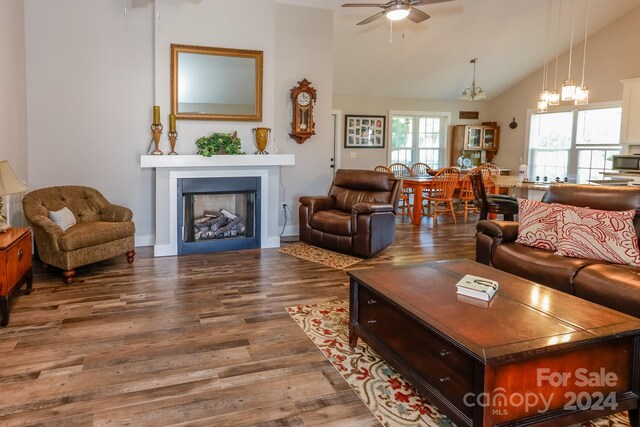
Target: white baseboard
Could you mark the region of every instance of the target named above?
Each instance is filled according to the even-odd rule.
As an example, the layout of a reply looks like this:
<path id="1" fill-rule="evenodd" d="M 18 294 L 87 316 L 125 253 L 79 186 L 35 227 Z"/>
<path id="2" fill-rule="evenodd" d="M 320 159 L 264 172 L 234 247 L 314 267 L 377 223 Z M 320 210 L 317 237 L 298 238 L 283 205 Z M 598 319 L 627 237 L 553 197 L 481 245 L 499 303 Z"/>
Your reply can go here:
<path id="1" fill-rule="evenodd" d="M 136 235 L 135 238 L 135 247 L 139 247 L 152 246 L 154 245 L 155 239 L 153 235 L 146 235 L 142 236 Z"/>
<path id="2" fill-rule="evenodd" d="M 297 225 L 291 225 L 293 226 L 288 226 L 284 228 L 284 233 L 283 231 L 282 237 L 298 236 L 299 234 L 299 226 Z"/>

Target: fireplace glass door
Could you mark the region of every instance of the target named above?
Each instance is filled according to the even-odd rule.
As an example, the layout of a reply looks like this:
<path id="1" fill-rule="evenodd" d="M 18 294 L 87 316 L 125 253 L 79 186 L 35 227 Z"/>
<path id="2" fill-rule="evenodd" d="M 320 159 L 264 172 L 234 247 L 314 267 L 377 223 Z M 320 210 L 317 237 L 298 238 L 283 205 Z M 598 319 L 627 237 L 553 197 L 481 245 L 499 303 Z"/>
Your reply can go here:
<path id="1" fill-rule="evenodd" d="M 256 248 L 260 247 L 260 177 L 241 177 L 239 178 L 190 178 L 178 180 L 178 254 L 212 252 Z"/>

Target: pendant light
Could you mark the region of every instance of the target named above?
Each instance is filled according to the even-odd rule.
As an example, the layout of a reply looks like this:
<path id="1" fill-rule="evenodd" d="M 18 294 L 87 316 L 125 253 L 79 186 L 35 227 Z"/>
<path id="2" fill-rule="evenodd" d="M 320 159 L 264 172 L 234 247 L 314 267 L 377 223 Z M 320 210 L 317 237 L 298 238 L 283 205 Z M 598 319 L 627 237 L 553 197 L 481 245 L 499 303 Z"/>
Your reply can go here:
<path id="1" fill-rule="evenodd" d="M 547 24 L 545 41 L 544 58 L 543 72 L 542 89 L 539 99 L 537 103 L 537 112 L 542 113 L 547 111 L 548 104 L 550 95 L 550 92 L 547 88 L 548 62 L 547 53 L 548 55 L 548 45 L 550 29 L 551 10 L 552 0 L 548 0 L 547 9 Z"/>
<path id="2" fill-rule="evenodd" d="M 475 75 L 476 73 L 476 63 L 478 62 L 478 58 L 474 58 L 469 61 L 473 64 L 473 76 L 472 85 L 464 90 L 459 97 L 460 100 L 469 100 L 467 101 L 481 100 L 486 98 L 486 95 L 482 88 L 476 85 Z"/>
<path id="3" fill-rule="evenodd" d="M 574 10 L 575 0 L 572 0 L 571 15 L 571 28 L 570 49 L 569 54 L 568 75 L 567 79 L 562 83 L 561 98 L 562 101 L 573 101 L 575 98 L 575 94 L 576 90 L 575 81 L 571 77 L 571 71 L 572 53 L 573 41 L 574 19 Z"/>
<path id="4" fill-rule="evenodd" d="M 586 61 L 587 38 L 588 36 L 588 0 L 585 0 L 585 29 L 584 46 L 583 57 L 582 76 L 581 85 L 576 88 L 575 105 L 584 105 L 588 104 L 589 93 L 588 86 L 585 85 L 584 81 Z"/>

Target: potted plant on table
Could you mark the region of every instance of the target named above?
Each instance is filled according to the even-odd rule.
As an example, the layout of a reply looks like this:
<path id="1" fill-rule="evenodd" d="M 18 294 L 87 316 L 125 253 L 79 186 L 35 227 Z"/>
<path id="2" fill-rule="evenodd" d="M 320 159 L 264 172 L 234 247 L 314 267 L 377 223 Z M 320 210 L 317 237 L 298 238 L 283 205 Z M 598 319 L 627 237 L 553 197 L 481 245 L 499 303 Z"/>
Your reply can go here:
<path id="1" fill-rule="evenodd" d="M 213 133 L 208 136 L 199 138 L 196 142 L 197 150 L 197 154 L 207 157 L 210 157 L 217 154 L 247 154 L 242 151 L 240 139 L 237 136 L 237 132 L 231 133 Z"/>

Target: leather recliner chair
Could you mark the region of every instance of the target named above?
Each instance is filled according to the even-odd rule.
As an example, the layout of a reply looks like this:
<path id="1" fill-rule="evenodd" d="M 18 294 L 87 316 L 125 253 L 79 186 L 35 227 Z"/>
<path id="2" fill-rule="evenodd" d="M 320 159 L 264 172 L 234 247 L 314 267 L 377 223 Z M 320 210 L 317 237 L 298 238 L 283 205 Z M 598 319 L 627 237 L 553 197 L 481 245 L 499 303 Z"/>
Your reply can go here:
<path id="1" fill-rule="evenodd" d="M 327 196 L 309 197 L 300 197 L 299 217 L 300 227 L 300 240 L 316 246 L 339 252 L 368 258 L 390 245 L 395 237 L 395 215 L 402 186 L 402 180 L 395 177 L 393 173 L 364 170 L 355 170 L 344 169 L 337 170 Z"/>

